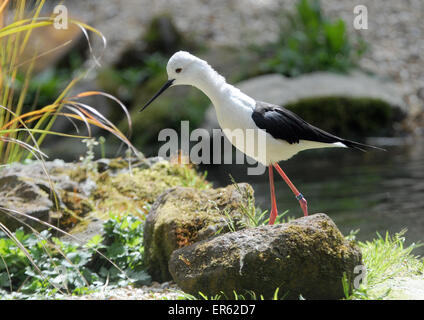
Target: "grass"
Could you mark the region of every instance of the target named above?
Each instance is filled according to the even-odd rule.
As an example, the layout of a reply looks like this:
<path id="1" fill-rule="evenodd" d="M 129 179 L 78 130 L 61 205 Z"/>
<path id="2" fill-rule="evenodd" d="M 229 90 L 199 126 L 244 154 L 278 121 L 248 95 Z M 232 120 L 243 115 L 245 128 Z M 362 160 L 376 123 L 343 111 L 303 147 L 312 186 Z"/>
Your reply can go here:
<path id="1" fill-rule="evenodd" d="M 424 279 L 424 258 L 413 255 L 413 250 L 423 244 L 412 244 L 405 247 L 405 236 L 406 230 L 403 230 L 390 237 L 388 231 L 384 237 L 377 233 L 377 237 L 371 241 L 362 242 L 358 242 L 363 255 L 363 259 L 366 269 L 366 280 L 359 288 L 355 289 L 349 294 L 345 282 L 345 294 L 347 299 L 382 299 L 390 297 L 391 292 L 392 280 L 399 277 L 410 278 L 419 278 Z"/>
<path id="2" fill-rule="evenodd" d="M 69 82 L 53 101 L 45 105 L 38 105 L 35 100 L 31 111 L 26 104 L 31 92 L 37 84 L 37 77 L 33 78 L 33 71 L 38 58 L 54 51 L 54 49 L 47 52 L 34 52 L 33 57 L 23 61 L 23 54 L 33 31 L 40 28 L 52 27 L 55 17 L 39 17 L 46 0 L 36 0 L 32 7 L 27 1 L 20 1 L 13 3 L 5 0 L 0 7 L 0 21 L 6 21 L 5 17 L 9 13 L 14 15 L 11 23 L 7 25 L 0 25 L 0 165 L 35 157 L 42 160 L 46 157 L 39 148 L 47 135 L 58 135 L 81 139 L 83 136 L 76 134 L 66 134 L 52 131 L 53 124 L 59 116 L 67 118 L 74 124 L 73 120 L 78 120 L 86 126 L 89 136 L 91 132 L 90 126 L 95 125 L 113 134 L 135 151 L 128 139 L 121 131 L 94 108 L 84 103 L 84 98 L 95 95 L 102 95 L 115 101 L 122 109 L 129 119 L 129 114 L 124 105 L 111 95 L 101 92 L 83 92 L 71 97 L 67 96 L 70 91 L 92 68 L 82 71 Z M 92 32 L 101 38 L 106 47 L 106 39 L 99 31 L 77 20 L 70 19 L 69 23 L 78 26 L 86 36 L 88 41 L 88 32 Z M 92 53 L 93 68 L 98 62 L 98 58 Z M 69 41 L 55 48 L 56 50 L 69 43 Z M 12 10 L 7 10 L 10 5 Z"/>
<path id="3" fill-rule="evenodd" d="M 233 185 L 240 195 L 241 194 L 247 202 L 247 206 L 240 202 L 240 207 L 241 213 L 247 217 L 248 222 L 244 227 L 257 227 L 261 225 L 268 225 L 269 221 L 268 210 L 263 210 L 255 205 L 253 194 L 250 194 L 247 189 L 241 190 L 241 189 L 233 177 L 230 174 L 230 179 Z M 290 221 L 295 218 L 286 216 L 289 211 L 287 209 L 285 212 L 279 213 L 274 223 L 275 224 L 285 223 Z M 234 224 L 229 215 L 227 215 L 227 224 L 231 229 Z"/>
<path id="4" fill-rule="evenodd" d="M 77 26 L 86 38 L 92 57 L 92 67 L 81 71 L 72 79 L 68 79 L 68 83 L 52 102 L 34 98 L 34 91 L 55 90 L 54 81 L 47 88 L 37 87 L 39 80 L 34 71 L 38 59 L 70 44 L 70 41 L 66 41 L 55 48 L 42 52 L 34 52 L 30 60 L 23 56 L 34 30 L 53 26 L 54 16 L 44 17 L 39 16 L 46 0 L 26 1 L 14 1 L 5 0 L 0 5 L 0 166 L 33 158 L 39 159 L 54 191 L 54 186 L 43 163 L 48 156 L 41 151 L 41 146 L 47 135 L 55 135 L 79 139 L 88 138 L 91 134 L 91 125 L 96 126 L 111 133 L 128 146 L 130 150 L 137 154 L 138 152 L 131 144 L 128 139 L 117 127 L 94 108 L 84 103 L 84 98 L 96 95 L 102 95 L 116 102 L 126 115 L 131 130 L 131 121 L 127 109 L 118 99 L 104 92 L 92 91 L 83 92 L 69 97 L 69 91 L 99 63 L 99 57 L 92 52 L 88 33 L 90 32 L 100 37 L 106 48 L 106 40 L 101 32 L 82 22 L 74 19 L 69 19 L 69 23 Z M 84 264 L 80 261 L 85 261 L 89 258 L 83 251 L 76 253 L 74 246 L 62 243 L 46 232 L 38 233 L 33 228 L 30 236 L 20 231 L 13 233 L 4 224 L 0 223 L 0 230 L 2 236 L 0 247 L 2 268 L 1 283 L 7 285 L 11 290 L 16 289 L 13 282 L 25 278 L 17 289 L 21 292 L 28 290 L 32 292 L 61 292 L 56 283 L 55 271 L 50 268 L 60 260 L 72 266 L 81 277 L 74 277 L 87 284 L 93 274 L 85 274 Z M 58 117 L 66 117 L 76 128 L 76 135 L 52 131 L 53 125 Z M 75 121 L 76 120 L 85 125 L 88 135 L 81 135 Z M 1 214 L 24 214 L 12 209 L 1 207 Z M 40 223 L 45 224 L 63 233 L 63 231 L 36 219 Z M 75 261 L 67 257 L 66 253 L 75 257 Z M 91 248 L 98 254 L 102 255 L 99 250 Z M 56 195 L 52 195 L 58 207 Z M 52 262 L 46 270 L 47 261 Z M 109 259 L 113 266 L 118 266 Z M 5 21 L 11 22 L 4 26 Z"/>

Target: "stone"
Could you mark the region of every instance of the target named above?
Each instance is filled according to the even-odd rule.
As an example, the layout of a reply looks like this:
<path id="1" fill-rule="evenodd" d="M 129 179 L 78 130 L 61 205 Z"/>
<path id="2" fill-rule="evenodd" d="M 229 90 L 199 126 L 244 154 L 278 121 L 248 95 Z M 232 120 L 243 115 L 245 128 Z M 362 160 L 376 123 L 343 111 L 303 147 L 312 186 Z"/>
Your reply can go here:
<path id="1" fill-rule="evenodd" d="M 294 220 L 288 223 L 262 226 L 224 234 L 214 238 L 201 241 L 174 251 L 171 256 L 169 263 L 169 270 L 174 280 L 185 292 L 195 295 L 201 293 L 207 296 L 223 294 L 231 298 L 234 291 L 240 294 L 244 294 L 248 291 L 255 292 L 256 296 L 262 295 L 266 298 L 271 298 L 279 287 L 279 296 L 283 296 L 287 299 L 298 299 L 300 295 L 306 299 L 337 299 L 345 297 L 342 282 L 343 274 L 346 273 L 348 279 L 352 282 L 354 267 L 361 264 L 361 251 L 354 243 L 346 240 L 333 222 L 327 215 L 320 213 Z"/>
<path id="2" fill-rule="evenodd" d="M 88 198 L 96 187 L 96 183 L 85 175 L 84 171 L 79 164 L 66 163 L 59 159 L 45 162 L 44 167 L 37 161 L 33 161 L 26 164 L 14 163 L 3 167 L 0 173 L 0 202 L 3 209 L 0 220 L 8 228 L 13 231 L 17 228 L 26 224 L 38 230 L 47 229 L 46 225 L 28 217 L 28 216 L 62 227 L 72 227 L 79 221 L 78 219 L 93 210 Z"/>
<path id="3" fill-rule="evenodd" d="M 249 184 L 239 184 L 239 189 L 231 185 L 225 188 L 200 190 L 186 187 L 178 187 L 169 189 L 160 196 L 153 205 L 146 218 L 144 233 L 145 261 L 152 279 L 162 282 L 172 279 L 168 269 L 168 260 L 174 250 L 229 231 L 229 219 L 236 230 L 244 228 L 248 223 L 247 217 L 243 214 L 242 206 L 248 207 L 248 198 L 253 199 L 253 190 Z"/>
<path id="4" fill-rule="evenodd" d="M 4 224 L 9 230 L 14 230 L 22 226 L 22 223 L 35 227 L 38 225 L 35 221 L 26 216 L 30 216 L 44 221 L 48 220 L 50 211 L 53 206 L 53 203 L 50 199 L 49 194 L 45 192 L 34 183 L 30 181 L 26 181 L 24 177 L 23 177 L 14 174 L 0 177 L 0 223 Z"/>
<path id="5" fill-rule="evenodd" d="M 147 203 L 151 204 L 166 190 L 177 185 L 189 184 L 195 188 L 204 188 L 209 187 L 209 183 L 192 168 L 172 164 L 159 157 L 147 158 L 131 158 L 131 166 L 126 159 L 119 158 L 111 159 L 100 159 L 87 166 L 83 163 L 67 163 L 61 160 L 46 161 L 43 166 L 39 161 L 29 161 L 25 164 L 15 163 L 0 167 L 0 205 L 3 209 L 0 214 L 0 221 L 13 231 L 22 225 L 19 221 L 29 224 L 39 230 L 47 228 L 45 223 L 36 222 L 32 219 L 24 216 L 28 215 L 54 225 L 68 231 L 82 232 L 93 218 L 108 219 L 110 211 L 117 214 L 121 212 L 143 210 Z"/>

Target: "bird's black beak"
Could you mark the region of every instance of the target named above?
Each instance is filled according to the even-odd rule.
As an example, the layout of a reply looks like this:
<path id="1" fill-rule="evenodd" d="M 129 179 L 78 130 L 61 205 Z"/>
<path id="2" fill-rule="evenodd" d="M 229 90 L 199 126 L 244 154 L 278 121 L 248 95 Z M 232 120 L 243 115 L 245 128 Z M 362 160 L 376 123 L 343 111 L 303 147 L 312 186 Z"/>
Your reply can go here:
<path id="1" fill-rule="evenodd" d="M 145 104 L 139 112 L 142 112 L 144 110 L 158 97 L 168 88 L 172 85 L 175 79 L 170 79 L 172 80 L 168 80 L 156 94 Z"/>

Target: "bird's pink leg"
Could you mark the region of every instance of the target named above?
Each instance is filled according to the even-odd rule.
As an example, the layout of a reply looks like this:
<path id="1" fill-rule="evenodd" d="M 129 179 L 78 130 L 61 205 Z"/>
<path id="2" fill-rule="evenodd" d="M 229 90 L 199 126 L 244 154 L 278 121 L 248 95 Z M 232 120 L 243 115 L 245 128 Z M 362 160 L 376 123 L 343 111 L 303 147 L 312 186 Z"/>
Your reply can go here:
<path id="1" fill-rule="evenodd" d="M 278 212 L 277 214 L 277 209 L 275 193 L 274 185 L 273 170 L 273 166 L 271 165 L 268 166 L 269 172 L 270 191 L 271 195 L 271 209 L 269 223 L 271 225 L 273 225 L 276 219 Z"/>
<path id="2" fill-rule="evenodd" d="M 290 180 L 284 172 L 276 162 L 273 166 L 275 167 L 277 171 L 290 188 L 299 202 L 301 208 L 304 214 L 304 216 L 308 216 L 307 200 L 304 197 L 297 189 Z"/>

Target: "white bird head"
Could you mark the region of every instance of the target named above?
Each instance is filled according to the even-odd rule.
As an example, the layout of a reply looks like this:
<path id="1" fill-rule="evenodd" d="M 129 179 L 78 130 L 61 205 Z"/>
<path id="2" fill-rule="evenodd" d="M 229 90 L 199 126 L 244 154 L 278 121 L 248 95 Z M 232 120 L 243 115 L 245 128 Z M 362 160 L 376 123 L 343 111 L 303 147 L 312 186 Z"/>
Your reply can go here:
<path id="1" fill-rule="evenodd" d="M 144 110 L 149 105 L 161 94 L 168 88 L 172 86 L 179 85 L 195 85 L 199 83 L 201 79 L 205 77 L 207 73 L 212 71 L 216 74 L 207 62 L 185 51 L 179 51 L 172 55 L 172 56 L 169 60 L 166 68 L 168 76 L 168 80 L 163 86 L 144 106 L 140 111 L 140 112 Z"/>
<path id="2" fill-rule="evenodd" d="M 201 77 L 202 73 L 208 69 L 211 69 L 207 62 L 185 51 L 179 51 L 174 54 L 169 60 L 166 68 L 168 75 L 168 80 L 173 80 L 173 85 L 191 85 L 195 84 L 199 77 Z"/>

